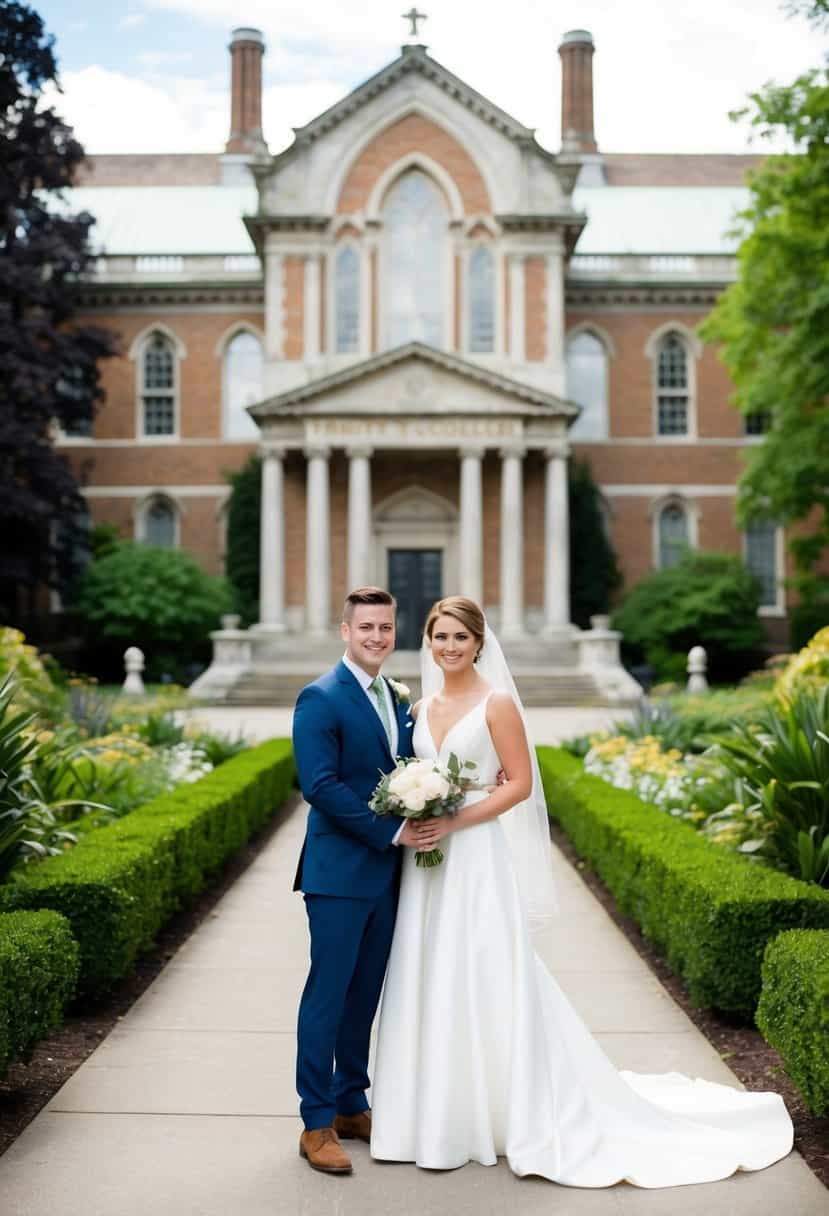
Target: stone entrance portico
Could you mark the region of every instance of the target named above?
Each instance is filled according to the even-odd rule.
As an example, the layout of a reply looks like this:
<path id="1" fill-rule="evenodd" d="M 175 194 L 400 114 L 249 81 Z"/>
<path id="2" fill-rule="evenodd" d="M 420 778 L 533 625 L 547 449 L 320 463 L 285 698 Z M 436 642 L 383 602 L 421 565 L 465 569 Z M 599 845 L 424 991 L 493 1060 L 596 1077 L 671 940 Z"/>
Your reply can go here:
<path id="1" fill-rule="evenodd" d="M 499 630 L 519 675 L 583 674 L 580 696 L 606 697 L 596 685 L 595 662 L 582 662 L 584 633 L 570 624 L 566 429 L 577 408 L 550 393 L 424 345 L 413 342 L 249 407 L 261 430 L 262 471 L 260 621 L 248 631 L 227 630 L 216 633 L 217 659 L 191 689 L 197 695 L 221 697 L 281 688 L 288 697 L 301 675 L 310 678 L 341 652 L 337 631 L 341 597 L 334 595 L 332 525 L 343 506 L 346 582 L 349 587 L 373 582 L 408 596 L 401 619 L 402 643 L 390 663 L 402 676 L 416 676 L 419 630 L 428 600 L 457 592 L 482 603 L 493 626 Z M 286 462 L 300 453 L 305 471 L 304 602 L 299 611 L 287 602 Z M 525 466 L 530 456 L 535 477 L 543 468 L 543 534 L 533 546 L 543 567 L 541 603 L 526 604 Z M 500 463 L 498 521 L 486 523 L 482 469 L 487 455 Z M 391 466 L 404 477 L 404 487 L 378 502 L 373 495 L 374 471 Z M 344 456 L 348 464 L 345 503 L 332 503 L 332 459 Z M 486 562 L 497 564 L 497 598 L 486 596 L 484 572 Z M 436 461 L 449 481 L 439 489 L 421 484 Z M 634 693 L 617 665 L 619 692 Z"/>

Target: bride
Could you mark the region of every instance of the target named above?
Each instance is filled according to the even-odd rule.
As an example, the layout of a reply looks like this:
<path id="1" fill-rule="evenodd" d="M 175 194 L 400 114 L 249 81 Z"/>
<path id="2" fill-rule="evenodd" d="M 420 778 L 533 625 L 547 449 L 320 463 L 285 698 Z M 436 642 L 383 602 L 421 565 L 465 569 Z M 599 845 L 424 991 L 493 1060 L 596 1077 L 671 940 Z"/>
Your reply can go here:
<path id="1" fill-rule="evenodd" d="M 422 657 L 423 697 L 415 706 L 414 753 L 445 765 L 451 753 L 476 764 L 476 784 L 457 816 L 419 822 L 419 848 L 441 846 L 446 860 L 435 868 L 417 868 L 412 851 L 405 854 L 398 910 L 380 1017 L 372 1098 L 371 1154 L 376 1159 L 414 1162 L 423 1168 L 452 1169 L 473 1161 L 492 1166 L 502 1154 L 517 1175 L 534 1174 L 571 1187 L 606 1187 L 623 1180 L 647 1188 L 713 1181 L 742 1170 L 760 1170 L 786 1155 L 792 1147 L 792 1124 L 781 1098 L 775 1093 L 748 1092 L 674 1073 L 647 1075 L 616 1071 L 532 948 L 530 929 L 550 923 L 555 913 L 548 828 L 537 763 L 528 743 L 520 701 L 499 645 L 475 602 L 455 596 L 436 602 L 426 624 Z M 508 779 L 495 785 L 501 767 Z"/>

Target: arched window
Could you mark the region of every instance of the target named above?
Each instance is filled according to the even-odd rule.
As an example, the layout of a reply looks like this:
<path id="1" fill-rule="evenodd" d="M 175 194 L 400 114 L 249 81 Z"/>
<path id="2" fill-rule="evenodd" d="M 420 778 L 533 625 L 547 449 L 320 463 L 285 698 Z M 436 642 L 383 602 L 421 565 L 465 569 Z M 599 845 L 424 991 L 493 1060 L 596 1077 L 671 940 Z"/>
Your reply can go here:
<path id="1" fill-rule="evenodd" d="M 241 439 L 252 439 L 259 435 L 259 428 L 247 412 L 246 407 L 262 399 L 264 362 L 262 346 L 258 338 L 252 333 L 245 330 L 237 333 L 228 344 L 225 351 L 223 368 L 224 388 L 224 434 L 226 438 Z"/>
<path id="2" fill-rule="evenodd" d="M 483 244 L 478 244 L 469 256 L 468 271 L 469 324 L 469 351 L 473 353 L 487 353 L 494 351 L 495 325 L 495 283 L 494 260 L 491 250 Z"/>
<path id="3" fill-rule="evenodd" d="M 144 346 L 141 358 L 141 373 L 142 431 L 145 436 L 174 435 L 176 430 L 177 360 L 173 342 L 161 332 L 154 332 Z"/>
<path id="4" fill-rule="evenodd" d="M 596 335 L 588 331 L 577 332 L 568 342 L 566 356 L 567 384 L 567 397 L 583 408 L 581 413 L 570 429 L 570 437 L 584 440 L 604 438 L 608 435 L 608 360 L 606 346 Z"/>
<path id="5" fill-rule="evenodd" d="M 747 525 L 745 535 L 745 558 L 747 567 L 758 579 L 761 585 L 760 608 L 778 608 L 781 592 L 778 567 L 777 525 L 773 520 L 759 519 L 750 521 Z"/>
<path id="6" fill-rule="evenodd" d="M 382 210 L 385 229 L 384 329 L 387 346 L 397 346 L 414 340 L 440 347 L 444 345 L 444 313 L 445 243 L 447 231 L 447 211 L 441 192 L 429 176 L 420 170 L 414 169 L 405 173 L 389 191 Z"/>
<path id="7" fill-rule="evenodd" d="M 678 334 L 672 332 L 665 335 L 659 342 L 657 354 L 657 429 L 659 435 L 686 435 L 689 430 L 689 403 L 690 399 L 687 350 L 685 344 Z"/>
<path id="8" fill-rule="evenodd" d="M 671 502 L 662 507 L 658 516 L 658 567 L 663 569 L 675 566 L 690 543 L 687 511 L 679 502 Z"/>
<path id="9" fill-rule="evenodd" d="M 143 541 L 148 544 L 168 548 L 176 548 L 176 512 L 173 504 L 166 498 L 157 495 L 145 504 L 142 513 L 140 533 Z"/>
<path id="10" fill-rule="evenodd" d="M 337 353 L 352 353 L 359 351 L 360 291 L 360 264 L 358 251 L 351 245 L 346 245 L 337 253 L 335 265 L 335 349 Z"/>

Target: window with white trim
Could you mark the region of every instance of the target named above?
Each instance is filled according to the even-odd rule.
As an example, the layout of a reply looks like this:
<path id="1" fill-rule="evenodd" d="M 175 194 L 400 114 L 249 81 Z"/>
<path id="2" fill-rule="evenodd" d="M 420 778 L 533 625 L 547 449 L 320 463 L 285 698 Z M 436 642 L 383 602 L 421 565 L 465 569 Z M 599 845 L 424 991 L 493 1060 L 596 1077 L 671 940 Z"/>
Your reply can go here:
<path id="1" fill-rule="evenodd" d="M 259 428 L 247 411 L 246 407 L 261 400 L 263 395 L 264 356 L 261 342 L 256 335 L 247 330 L 241 330 L 231 339 L 225 350 L 223 365 L 224 427 L 224 437 L 234 439 L 255 439 L 259 434 Z"/>
<path id="2" fill-rule="evenodd" d="M 176 548 L 176 511 L 174 505 L 166 498 L 158 496 L 146 503 L 142 512 L 141 538 L 145 543 L 165 548 Z"/>
<path id="3" fill-rule="evenodd" d="M 469 338 L 469 352 L 474 353 L 490 353 L 494 351 L 495 343 L 495 271 L 493 253 L 486 245 L 478 244 L 471 252 L 468 262 Z"/>
<path id="4" fill-rule="evenodd" d="M 566 354 L 567 398 L 582 407 L 582 412 L 570 428 L 570 438 L 584 440 L 606 438 L 608 433 L 608 357 L 604 342 L 596 334 L 585 330 L 575 334 L 568 340 Z"/>
<path id="5" fill-rule="evenodd" d="M 445 252 L 448 229 L 447 209 L 441 192 L 431 178 L 421 170 L 413 169 L 406 172 L 388 192 L 383 208 L 384 236 L 384 281 L 383 288 L 384 330 L 386 345 L 392 347 L 417 340 L 438 347 L 444 346 L 445 274 Z"/>
<path id="6" fill-rule="evenodd" d="M 760 608 L 777 607 L 779 592 L 779 580 L 777 542 L 777 525 L 773 520 L 765 519 L 749 521 L 746 527 L 744 540 L 746 565 L 759 581 L 761 587 Z"/>
<path id="7" fill-rule="evenodd" d="M 657 353 L 657 430 L 659 435 L 687 435 L 689 431 L 689 409 L 690 397 L 687 347 L 677 333 L 668 333 L 659 342 Z"/>
<path id="8" fill-rule="evenodd" d="M 360 295 L 360 261 L 358 252 L 353 245 L 346 245 L 337 252 L 335 266 L 335 353 L 356 353 L 359 349 Z"/>
<path id="9" fill-rule="evenodd" d="M 665 569 L 677 565 L 690 542 L 687 510 L 678 502 L 670 502 L 663 506 L 659 513 L 657 522 L 658 536 L 658 568 Z"/>
<path id="10" fill-rule="evenodd" d="M 145 436 L 173 435 L 176 431 L 175 405 L 176 401 L 177 359 L 173 342 L 161 332 L 154 332 L 144 346 L 141 357 L 141 381 L 140 392 L 142 407 L 142 431 Z"/>

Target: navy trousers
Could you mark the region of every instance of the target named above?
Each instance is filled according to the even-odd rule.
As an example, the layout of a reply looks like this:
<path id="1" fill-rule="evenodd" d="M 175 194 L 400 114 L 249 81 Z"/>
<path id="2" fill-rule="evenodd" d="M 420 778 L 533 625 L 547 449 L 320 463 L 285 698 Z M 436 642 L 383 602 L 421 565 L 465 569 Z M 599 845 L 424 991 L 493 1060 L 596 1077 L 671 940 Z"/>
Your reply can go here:
<path id="1" fill-rule="evenodd" d="M 311 966 L 299 1006 L 296 1086 L 300 1097 L 300 1113 L 307 1130 L 331 1126 L 335 1114 L 355 1114 L 367 1109 L 369 1038 L 382 987 L 394 929 L 399 886 L 396 876 L 379 898 L 365 900 L 334 896 L 305 894 L 311 941 Z"/>

